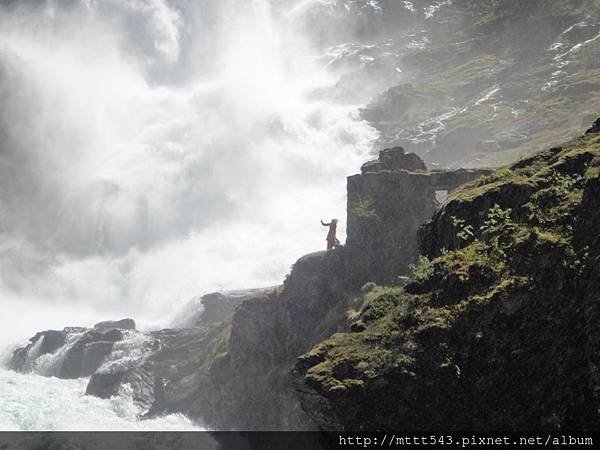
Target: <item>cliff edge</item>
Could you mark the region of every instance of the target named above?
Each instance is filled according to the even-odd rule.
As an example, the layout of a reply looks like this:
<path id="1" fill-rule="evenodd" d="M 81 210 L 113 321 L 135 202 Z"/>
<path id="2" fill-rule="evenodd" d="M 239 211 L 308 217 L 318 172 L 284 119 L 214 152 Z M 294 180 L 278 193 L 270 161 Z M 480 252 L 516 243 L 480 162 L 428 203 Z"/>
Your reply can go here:
<path id="1" fill-rule="evenodd" d="M 594 429 L 600 420 L 599 331 L 600 243 L 600 135 L 592 130 L 583 137 L 539 153 L 469 183 L 454 192 L 419 233 L 422 257 L 405 286 L 373 287 L 369 298 L 355 319 L 362 325 L 351 332 L 339 333 L 320 343 L 298 360 L 295 368 L 303 407 L 322 429 L 338 430 L 411 429 L 465 430 Z"/>

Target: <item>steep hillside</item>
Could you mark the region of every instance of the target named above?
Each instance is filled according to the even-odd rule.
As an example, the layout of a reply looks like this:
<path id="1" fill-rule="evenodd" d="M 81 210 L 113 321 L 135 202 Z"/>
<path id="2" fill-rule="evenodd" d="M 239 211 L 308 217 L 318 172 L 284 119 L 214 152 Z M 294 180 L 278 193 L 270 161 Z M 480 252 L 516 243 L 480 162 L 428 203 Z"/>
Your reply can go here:
<path id="1" fill-rule="evenodd" d="M 345 1 L 340 0 L 322 5 L 316 13 L 321 15 L 320 22 L 336 36 L 327 51 L 328 64 L 351 71 L 337 86 L 339 94 L 350 92 L 369 105 L 363 111 L 363 116 L 382 133 L 381 146 L 400 145 L 419 154 L 430 166 L 455 167 L 497 166 L 512 162 L 521 156 L 575 137 L 585 125 L 595 118 L 595 106 L 600 100 L 600 4 L 598 0 L 483 0 Z"/>
<path id="2" fill-rule="evenodd" d="M 599 424 L 599 379 L 600 259 L 600 136 L 595 128 L 585 136 L 537 154 L 470 183 L 454 192 L 421 232 L 422 259 L 405 286 L 372 287 L 350 333 L 339 333 L 315 347 L 298 361 L 296 368 L 304 408 L 323 429 L 593 429 Z"/>

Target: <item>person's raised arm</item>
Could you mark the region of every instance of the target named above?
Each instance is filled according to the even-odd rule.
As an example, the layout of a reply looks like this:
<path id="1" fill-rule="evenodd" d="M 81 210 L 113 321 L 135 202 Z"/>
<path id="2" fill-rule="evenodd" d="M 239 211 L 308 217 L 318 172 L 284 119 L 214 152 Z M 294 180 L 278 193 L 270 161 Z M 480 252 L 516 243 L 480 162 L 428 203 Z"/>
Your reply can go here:
<path id="1" fill-rule="evenodd" d="M 321 224 L 324 226 L 329 226 L 332 224 L 330 223 L 324 223 L 321 219 Z"/>

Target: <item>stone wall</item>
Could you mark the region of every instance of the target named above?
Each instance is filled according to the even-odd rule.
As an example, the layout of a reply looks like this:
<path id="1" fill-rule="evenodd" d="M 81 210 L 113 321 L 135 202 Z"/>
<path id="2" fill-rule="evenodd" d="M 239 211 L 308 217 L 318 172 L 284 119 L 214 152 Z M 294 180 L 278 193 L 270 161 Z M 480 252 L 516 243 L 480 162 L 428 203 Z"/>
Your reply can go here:
<path id="1" fill-rule="evenodd" d="M 419 228 L 432 217 L 439 205 L 436 199 L 436 191 L 451 191 L 460 185 L 491 172 L 490 170 L 461 169 L 452 171 L 427 171 L 425 164 L 416 154 L 407 153 L 400 147 L 382 150 L 377 160 L 369 162 L 362 166 L 360 174 L 349 177 L 347 187 L 348 200 L 347 211 L 347 246 L 356 278 L 384 283 L 397 281 L 397 277 L 406 273 L 409 265 L 417 260 L 419 254 L 417 235 Z"/>

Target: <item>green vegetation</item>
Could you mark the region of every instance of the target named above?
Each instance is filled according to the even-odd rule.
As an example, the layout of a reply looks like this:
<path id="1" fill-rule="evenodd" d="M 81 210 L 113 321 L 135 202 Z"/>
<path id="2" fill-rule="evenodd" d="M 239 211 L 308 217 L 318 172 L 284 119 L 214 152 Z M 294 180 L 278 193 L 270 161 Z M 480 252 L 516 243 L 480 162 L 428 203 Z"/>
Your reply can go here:
<path id="1" fill-rule="evenodd" d="M 372 102 L 363 113 L 381 132 L 383 139 L 391 143 L 401 141 L 409 148 L 418 142 L 417 150 L 427 155 L 429 161 L 444 165 L 459 162 L 462 166 L 481 167 L 496 167 L 512 163 L 523 155 L 530 155 L 555 143 L 572 139 L 598 115 L 597 106 L 600 102 L 600 43 L 594 23 L 598 22 L 599 0 L 456 0 L 445 14 L 439 14 L 440 25 L 448 29 L 440 40 L 433 38 L 425 48 L 417 50 L 407 58 L 417 75 L 408 83 L 392 87 Z M 568 33 L 560 34 L 576 24 Z"/>
<path id="2" fill-rule="evenodd" d="M 371 200 L 367 198 L 360 198 L 355 201 L 354 206 L 351 212 L 354 216 L 363 219 L 371 220 L 379 218 Z"/>
<path id="3" fill-rule="evenodd" d="M 576 423 L 582 426 L 596 423 L 596 407 L 587 407 L 600 383 L 589 373 L 590 356 L 581 351 L 582 344 L 599 338 L 591 325 L 600 311 L 595 300 L 600 286 L 600 246 L 597 235 L 600 224 L 600 137 L 590 135 L 536 154 L 467 185 L 456 192 L 434 218 L 434 224 L 422 238 L 434 242 L 429 258 L 424 256 L 411 269 L 410 278 L 404 287 L 383 287 L 369 284 L 362 288 L 364 305 L 351 318 L 360 325 L 351 333 L 339 333 L 318 345 L 306 356 L 311 364 L 303 370 L 305 382 L 327 401 L 328 411 L 337 424 L 349 429 L 367 429 L 409 425 L 415 427 L 443 426 L 455 429 L 497 427 L 516 430 L 529 427 L 554 428 Z"/>
<path id="4" fill-rule="evenodd" d="M 412 278 L 418 281 L 426 281 L 432 276 L 434 272 L 434 268 L 433 264 L 430 259 L 425 256 L 421 255 L 417 264 L 409 264 L 409 271 Z"/>

